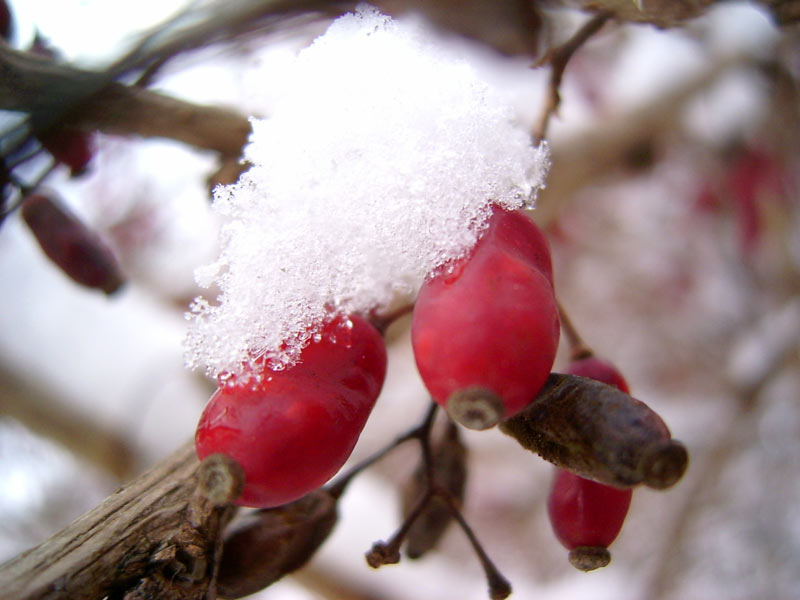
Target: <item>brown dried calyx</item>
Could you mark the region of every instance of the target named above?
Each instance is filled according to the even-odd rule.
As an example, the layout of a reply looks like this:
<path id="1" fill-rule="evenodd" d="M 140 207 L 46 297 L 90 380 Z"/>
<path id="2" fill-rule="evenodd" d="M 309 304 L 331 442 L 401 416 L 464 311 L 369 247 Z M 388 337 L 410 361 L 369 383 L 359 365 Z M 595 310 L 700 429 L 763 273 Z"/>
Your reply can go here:
<path id="1" fill-rule="evenodd" d="M 257 592 L 304 565 L 328 537 L 337 522 L 337 495 L 322 487 L 291 503 L 277 507 L 254 512 L 233 529 L 224 539 L 217 581 L 218 597 L 226 599 L 235 599 Z"/>
<path id="2" fill-rule="evenodd" d="M 587 572 L 605 567 L 610 563 L 611 557 L 610 553 L 607 548 L 600 546 L 579 546 L 570 551 L 568 556 L 570 564 L 579 570 Z"/>
<path id="3" fill-rule="evenodd" d="M 431 463 L 429 471 L 424 462 L 420 463 L 404 488 L 402 503 L 403 516 L 407 518 L 422 499 L 430 484 L 446 493 L 459 505 L 462 504 L 467 475 L 467 450 L 460 438 L 458 427 L 448 421 L 442 436 L 431 444 Z M 440 494 L 433 494 L 407 532 L 405 546 L 406 555 L 413 559 L 419 558 L 436 546 L 453 520 L 453 511 Z M 433 480 L 429 483 L 429 473 Z"/>
<path id="4" fill-rule="evenodd" d="M 524 447 L 552 463 L 587 478 L 621 488 L 631 487 L 642 483 L 652 488 L 665 489 L 675 484 L 682 476 L 688 464 L 688 454 L 684 445 L 673 439 L 663 420 L 645 404 L 614 387 L 583 377 L 553 373 L 532 403 L 520 413 L 500 424 L 501 431 L 513 437 Z"/>
<path id="5" fill-rule="evenodd" d="M 469 429 L 478 430 L 485 430 L 495 426 L 502 420 L 504 413 L 504 405 L 502 399 L 490 389 L 478 386 L 473 386 L 453 392 L 448 399 L 446 407 L 448 415 L 452 420 Z"/>

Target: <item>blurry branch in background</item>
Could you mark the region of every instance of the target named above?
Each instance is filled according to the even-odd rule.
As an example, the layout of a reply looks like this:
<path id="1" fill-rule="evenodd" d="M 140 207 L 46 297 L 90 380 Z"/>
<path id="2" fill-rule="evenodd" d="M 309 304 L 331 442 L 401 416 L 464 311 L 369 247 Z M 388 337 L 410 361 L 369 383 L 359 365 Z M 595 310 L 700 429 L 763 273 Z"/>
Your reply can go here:
<path id="1" fill-rule="evenodd" d="M 590 19 L 571 37 L 563 44 L 549 51 L 538 64 L 549 64 L 551 71 L 548 92 L 542 112 L 533 133 L 533 141 L 537 145 L 546 138 L 548 124 L 552 116 L 557 112 L 560 101 L 560 87 L 564 72 L 570 59 L 575 52 L 603 27 L 610 17 L 609 13 L 600 13 Z"/>
<path id="2" fill-rule="evenodd" d="M 648 101 L 641 106 L 626 110 L 582 130 L 576 135 L 563 138 L 551 145 L 553 165 L 548 177 L 547 187 L 540 192 L 536 213 L 536 221 L 542 225 L 554 220 L 567 202 L 580 190 L 592 184 L 598 184 L 628 165 L 631 157 L 640 149 L 649 147 L 661 137 L 679 130 L 686 105 L 701 92 L 709 88 L 723 76 L 738 67 L 752 64 L 753 58 L 747 55 L 731 55 L 720 59 L 666 92 L 657 99 Z"/>
<path id="3" fill-rule="evenodd" d="M 761 320 L 739 334 L 731 349 L 728 366 L 732 413 L 729 417 L 729 423 L 704 454 L 700 464 L 695 467 L 690 489 L 683 496 L 683 504 L 676 513 L 663 541 L 660 561 L 648 584 L 646 597 L 656 600 L 668 597 L 679 577 L 681 562 L 687 555 L 682 550 L 684 537 L 692 526 L 697 515 L 707 504 L 705 500 L 723 473 L 726 464 L 749 444 L 742 441 L 754 438 L 753 429 L 757 427 L 757 418 L 764 396 L 763 391 L 799 353 L 800 344 L 800 299 L 794 298 L 778 309 L 764 316 Z"/>
<path id="4" fill-rule="evenodd" d="M 138 467 L 138 458 L 135 451 L 126 440 L 96 422 L 87 414 L 82 413 L 36 388 L 30 378 L 23 378 L 0 365 L 0 417 L 10 417 L 17 420 L 30 430 L 46 437 L 61 445 L 76 456 L 120 481 L 126 480 L 135 474 Z"/>
<path id="5" fill-rule="evenodd" d="M 227 109 L 197 105 L 172 98 L 141 88 L 108 81 L 104 75 L 63 65 L 12 49 L 4 45 L 0 49 L 0 110 L 23 111 L 29 114 L 33 130 L 49 128 L 53 119 L 82 130 L 97 130 L 114 134 L 172 138 L 200 148 L 216 150 L 222 154 L 239 154 L 249 132 L 249 124 L 245 116 Z"/>

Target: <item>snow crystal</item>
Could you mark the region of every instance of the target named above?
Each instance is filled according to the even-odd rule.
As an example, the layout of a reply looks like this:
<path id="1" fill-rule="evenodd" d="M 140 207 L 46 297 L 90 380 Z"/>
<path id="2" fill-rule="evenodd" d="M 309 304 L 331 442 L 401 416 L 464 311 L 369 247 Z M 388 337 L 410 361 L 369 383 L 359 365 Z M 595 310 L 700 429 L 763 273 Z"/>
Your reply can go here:
<path id="1" fill-rule="evenodd" d="M 543 182 L 549 162 L 546 147 L 532 147 L 527 131 L 513 123 L 513 112 L 465 61 L 443 49 L 422 23 L 396 21 L 365 5 L 333 22 L 327 32 L 299 54 L 285 81 L 269 83 L 280 88 L 269 118 L 252 121 L 253 132 L 244 157 L 252 166 L 237 183 L 215 189 L 214 209 L 226 220 L 221 233 L 221 255 L 215 263 L 197 270 L 195 279 L 204 287 L 216 285 L 221 293 L 213 304 L 201 298 L 194 303 L 186 346 L 189 367 L 205 366 L 209 374 L 240 373 L 247 362 L 264 355 L 274 369 L 289 365 L 332 313 L 368 313 L 414 297 L 426 275 L 449 260 L 464 254 L 474 245 L 493 202 L 511 209 L 529 205 Z"/>

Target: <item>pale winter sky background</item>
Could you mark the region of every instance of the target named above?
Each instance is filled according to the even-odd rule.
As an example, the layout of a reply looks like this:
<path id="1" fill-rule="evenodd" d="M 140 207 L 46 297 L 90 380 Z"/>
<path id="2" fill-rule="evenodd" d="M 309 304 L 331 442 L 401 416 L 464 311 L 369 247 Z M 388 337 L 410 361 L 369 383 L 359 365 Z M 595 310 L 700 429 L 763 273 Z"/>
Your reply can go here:
<path id="1" fill-rule="evenodd" d="M 0 228 L 0 364 L 77 413 L 122 437 L 137 451 L 137 471 L 163 457 L 189 438 L 211 387 L 206 380 L 184 368 L 185 306 L 197 292 L 192 270 L 215 259 L 217 225 L 203 180 L 214 168 L 214 157 L 166 141 L 133 141 L 101 136 L 91 173 L 71 182 L 59 171 L 51 180 L 74 209 L 119 246 L 132 283 L 112 301 L 75 287 L 45 261 L 16 217 Z M 782 343 L 779 335 L 798 331 L 797 306 L 768 291 L 766 266 L 746 272 L 731 266 L 730 223 L 701 230 L 682 198 L 692 195 L 699 178 L 685 145 L 667 149 L 653 172 L 584 192 L 552 236 L 557 289 L 595 350 L 614 359 L 631 382 L 634 393 L 655 407 L 692 450 L 694 470 L 727 427 L 738 427 L 723 381 L 731 368 L 745 371 Z M 691 502 L 692 474 L 673 491 L 635 493 L 629 521 L 612 550 L 612 566 L 590 575 L 573 572 L 549 529 L 543 505 L 550 466 L 520 451 L 513 442 L 495 433 L 466 435 L 472 450 L 472 469 L 465 510 L 493 558 L 516 588 L 515 598 L 582 599 L 632 599 L 656 597 L 646 591 L 671 550 L 662 547 L 678 514 Z M 721 480 L 723 494 L 708 490 L 671 565 L 678 572 L 662 598 L 790 598 L 798 582 L 798 486 L 781 471 L 796 451 L 797 409 L 790 400 L 799 383 L 791 373 L 774 381 L 744 451 Z M 563 108 L 551 131 L 554 146 L 659 97 L 727 52 L 769 57 L 779 35 L 762 13 L 744 4 L 730 3 L 685 31 L 665 32 L 634 26 L 594 41 L 576 60 L 565 82 Z M 343 503 L 341 523 L 304 577 L 284 581 L 258 595 L 265 600 L 323 599 L 309 582 L 337 573 L 354 585 L 387 599 L 485 598 L 482 574 L 458 531 L 449 532 L 442 553 L 372 572 L 362 558 L 374 540 L 388 538 L 398 525 L 395 480 L 409 468 L 414 452 L 401 452 L 376 471 L 359 478 Z M 10 419 L 0 417 L 0 561 L 21 552 L 104 498 L 120 482 Z M 14 43 L 26 46 L 36 26 L 67 59 L 85 66 L 101 65 L 130 43 L 136 30 L 154 25 L 180 8 L 183 2 L 27 1 L 13 5 L 19 26 Z M 292 55 L 312 38 L 307 34 L 239 52 L 203 52 L 177 60 L 166 68 L 155 88 L 198 102 L 221 102 L 262 117 L 274 98 L 268 83 L 279 79 Z M 769 111 L 769 100 L 753 68 L 734 69 L 687 107 L 682 121 L 698 145 L 716 143 L 738 133 L 750 139 Z M 400 328 L 391 345 L 388 385 L 353 457 L 362 458 L 421 417 L 427 397 L 414 369 L 406 332 Z M 521 123 L 531 126 L 543 97 L 545 74 L 458 41 L 455 47 L 506 95 Z M 682 281 L 680 301 L 669 299 L 660 282 Z M 735 349 L 715 364 L 702 358 L 722 346 Z M 778 493 L 764 499 L 761 490 L 778 481 Z"/>

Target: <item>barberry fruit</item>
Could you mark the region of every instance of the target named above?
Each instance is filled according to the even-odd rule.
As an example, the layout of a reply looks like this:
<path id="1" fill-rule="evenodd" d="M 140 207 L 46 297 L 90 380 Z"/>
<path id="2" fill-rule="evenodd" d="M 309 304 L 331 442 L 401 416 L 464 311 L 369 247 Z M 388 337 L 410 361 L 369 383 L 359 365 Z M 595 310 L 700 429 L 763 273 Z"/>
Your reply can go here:
<path id="1" fill-rule="evenodd" d="M 89 133 L 68 127 L 55 127 L 39 135 L 39 140 L 44 148 L 52 155 L 55 160 L 69 167 L 72 176 L 77 176 L 84 173 L 94 154 L 91 137 Z"/>
<path id="2" fill-rule="evenodd" d="M 469 428 L 485 429 L 519 412 L 532 400 L 547 378 L 554 360 L 559 338 L 559 317 L 552 284 L 552 273 L 546 241 L 533 223 L 523 215 L 497 208 L 490 220 L 487 230 L 468 256 L 457 261 L 425 282 L 420 290 L 413 313 L 411 332 L 414 355 L 419 372 L 434 401 L 445 407 L 454 420 Z"/>
<path id="3" fill-rule="evenodd" d="M 76 282 L 86 287 L 103 290 L 107 295 L 116 291 L 123 285 L 124 280 L 113 252 L 95 233 L 90 230 L 53 195 L 46 193 L 33 193 L 26 197 L 21 206 L 22 217 L 44 252 L 63 272 Z"/>
<path id="4" fill-rule="evenodd" d="M 13 28 L 13 21 L 10 9 L 6 1 L 4 0 L 0 0 L 0 38 L 1 38 L 7 41 L 10 39 Z"/>
<path id="5" fill-rule="evenodd" d="M 620 489 L 590 480 L 563 469 L 557 468 L 547 503 L 549 518 L 555 534 L 559 540 L 570 552 L 570 562 L 577 568 L 584 570 L 591 570 L 607 565 L 610 559 L 607 548 L 617 537 L 622 527 L 630 505 L 632 489 Z"/>
<path id="6" fill-rule="evenodd" d="M 194 439 L 199 459 L 215 453 L 227 454 L 242 466 L 245 473 L 245 486 L 237 504 L 265 508 L 286 504 L 321 486 L 340 469 L 351 453 L 380 392 L 386 371 L 386 352 L 384 342 L 377 330 L 363 318 L 353 315 L 348 318 L 337 317 L 325 326 L 318 341 L 313 341 L 303 350 L 297 363 L 283 370 L 272 370 L 264 365 L 258 378 L 231 378 L 214 393 L 200 419 Z"/>

